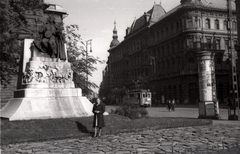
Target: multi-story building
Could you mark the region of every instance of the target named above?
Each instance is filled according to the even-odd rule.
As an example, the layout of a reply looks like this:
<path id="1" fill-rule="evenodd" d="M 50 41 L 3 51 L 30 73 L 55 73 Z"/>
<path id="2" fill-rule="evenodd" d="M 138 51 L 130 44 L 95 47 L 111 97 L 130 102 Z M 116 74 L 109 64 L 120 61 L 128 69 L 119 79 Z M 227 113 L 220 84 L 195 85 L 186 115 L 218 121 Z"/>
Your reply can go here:
<path id="1" fill-rule="evenodd" d="M 227 0 L 181 0 L 181 4 L 168 12 L 165 11 L 161 4 L 155 4 L 149 11 L 145 13 L 139 18 L 134 20 L 132 26 L 126 29 L 126 35 L 123 41 L 112 46 L 108 51 L 110 53 L 108 61 L 108 71 L 104 73 L 109 77 L 104 79 L 108 80 L 109 88 L 120 88 L 133 89 L 138 87 L 152 90 L 153 96 L 153 104 L 163 103 L 168 99 L 175 99 L 177 103 L 189 103 L 194 104 L 198 102 L 199 98 L 198 64 L 197 59 L 197 51 L 202 49 L 206 50 L 210 50 L 215 53 L 214 59 L 215 65 L 215 70 L 217 93 L 217 97 L 220 103 L 224 103 L 224 101 L 229 95 L 230 80 L 231 69 L 229 61 L 230 54 L 230 50 L 235 50 L 231 48 L 231 44 L 237 44 L 237 27 L 236 10 L 235 2 L 231 0 L 231 20 L 229 20 L 229 11 L 227 5 Z M 197 40 L 200 40 L 202 45 L 200 48 L 196 45 Z M 232 41 L 229 40 L 229 34 L 232 34 Z"/>

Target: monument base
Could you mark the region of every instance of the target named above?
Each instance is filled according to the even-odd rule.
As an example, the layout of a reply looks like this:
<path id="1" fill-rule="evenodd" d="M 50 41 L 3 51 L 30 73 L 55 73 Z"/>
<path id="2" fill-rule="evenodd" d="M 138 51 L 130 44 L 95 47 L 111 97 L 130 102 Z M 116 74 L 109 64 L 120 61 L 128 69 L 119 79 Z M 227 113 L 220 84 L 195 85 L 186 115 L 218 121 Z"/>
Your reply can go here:
<path id="1" fill-rule="evenodd" d="M 1 117 L 9 119 L 10 121 L 19 120 L 41 119 L 60 118 L 81 117 L 87 116 L 91 116 L 93 115 L 92 110 L 93 104 L 85 97 L 74 96 L 70 96 L 68 97 L 53 97 L 37 98 L 39 97 L 31 98 L 12 98 L 1 110 Z"/>
<path id="2" fill-rule="evenodd" d="M 236 115 L 230 115 L 229 117 L 228 115 L 228 120 L 238 120 L 238 116 Z"/>
<path id="3" fill-rule="evenodd" d="M 200 116 L 199 114 L 198 119 L 212 119 L 217 120 L 221 118 L 217 116 Z"/>
<path id="4" fill-rule="evenodd" d="M 228 120 L 238 120 L 238 115 L 240 114 L 237 114 L 238 112 L 236 107 L 234 108 L 235 107 L 231 107 L 229 108 L 228 109 Z"/>
<path id="5" fill-rule="evenodd" d="M 220 119 L 220 118 L 219 114 L 216 114 L 214 102 L 210 101 L 200 101 L 199 104 L 199 117 L 197 118 L 202 119 Z"/>

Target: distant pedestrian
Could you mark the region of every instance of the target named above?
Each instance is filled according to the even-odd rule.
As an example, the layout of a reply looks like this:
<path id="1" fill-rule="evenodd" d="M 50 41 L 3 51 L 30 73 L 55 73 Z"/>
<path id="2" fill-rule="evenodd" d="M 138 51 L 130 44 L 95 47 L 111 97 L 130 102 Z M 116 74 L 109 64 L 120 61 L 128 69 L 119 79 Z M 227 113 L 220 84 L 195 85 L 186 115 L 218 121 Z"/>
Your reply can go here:
<path id="1" fill-rule="evenodd" d="M 228 115 L 231 115 L 231 109 L 233 105 L 232 100 L 229 98 L 227 98 L 227 102 L 228 110 Z"/>
<path id="2" fill-rule="evenodd" d="M 97 98 L 95 103 L 94 104 L 92 111 L 94 113 L 93 126 L 95 129 L 94 137 L 101 136 L 101 132 L 102 128 L 103 127 L 105 126 L 103 113 L 105 112 L 105 104 L 101 102 L 100 98 Z"/>
<path id="3" fill-rule="evenodd" d="M 168 111 L 171 111 L 171 99 L 167 100 L 167 107 Z"/>
<path id="4" fill-rule="evenodd" d="M 176 103 L 175 105 L 175 100 L 174 98 L 171 102 L 171 105 L 172 111 L 175 111 L 175 107 Z"/>

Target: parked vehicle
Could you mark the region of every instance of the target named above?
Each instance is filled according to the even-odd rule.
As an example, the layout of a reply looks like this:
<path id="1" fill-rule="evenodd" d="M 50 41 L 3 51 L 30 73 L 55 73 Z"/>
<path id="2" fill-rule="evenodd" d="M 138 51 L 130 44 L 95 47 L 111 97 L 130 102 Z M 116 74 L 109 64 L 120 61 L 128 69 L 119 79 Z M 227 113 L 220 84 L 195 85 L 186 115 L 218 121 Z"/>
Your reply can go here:
<path id="1" fill-rule="evenodd" d="M 151 93 L 149 90 L 141 89 L 137 89 L 139 90 L 132 90 L 127 93 L 125 100 L 126 103 L 133 103 L 140 106 L 145 107 L 151 107 L 152 103 L 151 96 L 152 98 Z"/>

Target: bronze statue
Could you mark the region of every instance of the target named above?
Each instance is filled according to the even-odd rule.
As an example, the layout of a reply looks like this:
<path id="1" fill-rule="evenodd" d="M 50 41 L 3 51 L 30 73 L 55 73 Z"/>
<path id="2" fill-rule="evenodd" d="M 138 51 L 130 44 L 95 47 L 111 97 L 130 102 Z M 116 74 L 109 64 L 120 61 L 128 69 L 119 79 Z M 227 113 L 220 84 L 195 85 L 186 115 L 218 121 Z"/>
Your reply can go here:
<path id="1" fill-rule="evenodd" d="M 38 50 L 38 51 L 42 52 L 47 53 L 49 54 L 51 58 L 57 58 L 62 60 L 66 60 L 65 50 L 64 45 L 64 37 L 62 33 L 63 28 L 62 24 L 58 25 L 55 22 L 55 21 L 54 17 L 50 16 L 49 17 L 45 25 L 43 25 L 43 26 L 39 33 L 40 35 L 40 39 L 35 39 L 34 42 L 35 45 Z"/>

